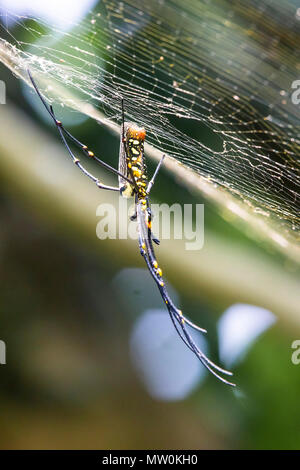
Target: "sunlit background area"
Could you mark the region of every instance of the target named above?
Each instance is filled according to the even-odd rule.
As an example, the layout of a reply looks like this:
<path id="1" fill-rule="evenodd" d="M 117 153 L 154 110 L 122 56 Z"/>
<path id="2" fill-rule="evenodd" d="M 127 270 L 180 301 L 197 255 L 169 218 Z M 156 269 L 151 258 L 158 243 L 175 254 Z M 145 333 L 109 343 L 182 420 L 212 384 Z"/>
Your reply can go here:
<path id="1" fill-rule="evenodd" d="M 299 212 L 299 105 L 291 103 L 292 81 L 300 78 L 300 13 L 295 1 L 239 2 L 189 0 L 185 2 L 89 0 L 50 2 L 0 0 L 0 79 L 5 85 L 5 95 L 0 104 L 0 339 L 6 347 L 0 363 L 1 428 L 0 445 L 2 449 L 287 449 L 300 448 L 300 365 L 294 341 L 300 339 Z M 52 121 L 29 83 L 26 70 L 28 66 L 65 127 L 109 164 L 117 168 L 119 151 L 120 97 L 124 96 L 126 117 L 145 125 L 152 148 L 146 148 L 148 174 L 153 174 L 160 149 L 171 155 L 158 176 L 150 198 L 155 203 L 204 204 L 204 247 L 198 251 L 185 250 L 185 240 L 163 240 L 155 250 L 174 303 L 196 324 L 206 329 L 208 333 L 193 332 L 195 341 L 213 361 L 234 372 L 235 389 L 221 383 L 207 371 L 177 335 L 156 286 L 141 257 L 136 239 L 99 239 L 97 207 L 104 202 L 119 207 L 118 194 L 100 190 L 73 165 Z M 89 169 L 107 184 L 118 185 L 117 178 L 73 149 Z"/>

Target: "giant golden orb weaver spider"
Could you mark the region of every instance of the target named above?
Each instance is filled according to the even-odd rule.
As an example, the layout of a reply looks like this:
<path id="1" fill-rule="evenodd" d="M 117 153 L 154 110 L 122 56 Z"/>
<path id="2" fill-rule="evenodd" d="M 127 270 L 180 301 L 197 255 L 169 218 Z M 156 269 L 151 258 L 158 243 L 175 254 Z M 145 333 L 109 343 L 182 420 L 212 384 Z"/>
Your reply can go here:
<path id="1" fill-rule="evenodd" d="M 171 320 L 179 336 L 186 345 L 198 358 L 205 367 L 215 376 L 227 385 L 236 386 L 224 378 L 219 374 L 232 375 L 232 373 L 220 367 L 214 363 L 199 349 L 188 330 L 187 326 L 204 333 L 207 332 L 193 323 L 183 315 L 182 311 L 175 306 L 168 293 L 162 274 L 162 270 L 156 260 L 153 243 L 159 244 L 158 240 L 152 235 L 152 216 L 149 195 L 158 172 L 164 160 L 164 155 L 157 166 L 152 178 L 149 182 L 145 170 L 144 144 L 146 133 L 145 129 L 134 123 L 125 122 L 123 99 L 122 100 L 122 121 L 120 141 L 119 170 L 115 169 L 97 157 L 88 147 L 73 136 L 56 117 L 52 105 L 48 105 L 39 90 L 29 70 L 28 74 L 33 87 L 50 116 L 54 122 L 62 140 L 74 164 L 101 189 L 117 191 L 124 197 L 135 197 L 135 213 L 132 219 L 136 219 L 138 224 L 139 244 L 140 252 L 146 263 L 147 267 L 157 286 L 168 311 Z M 84 168 L 80 161 L 73 153 L 66 139 L 68 139 L 79 147 L 85 155 L 94 160 L 105 168 L 119 177 L 119 185 L 115 187 L 106 185 Z"/>

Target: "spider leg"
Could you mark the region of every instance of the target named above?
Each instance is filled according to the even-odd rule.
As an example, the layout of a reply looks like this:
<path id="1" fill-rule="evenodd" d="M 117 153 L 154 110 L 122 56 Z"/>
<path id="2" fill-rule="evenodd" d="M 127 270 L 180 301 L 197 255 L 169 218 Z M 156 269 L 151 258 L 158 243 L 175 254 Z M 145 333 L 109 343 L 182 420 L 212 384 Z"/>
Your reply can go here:
<path id="1" fill-rule="evenodd" d="M 63 138 L 63 134 L 67 136 L 71 140 L 90 158 L 94 160 L 105 168 L 121 177 L 126 180 L 132 185 L 132 180 L 131 180 L 122 174 L 120 172 L 103 161 L 96 156 L 95 156 L 94 152 L 90 151 L 87 146 L 74 137 L 70 132 L 66 130 L 61 122 L 56 117 L 52 105 L 48 105 L 43 97 L 36 84 L 33 78 L 29 69 L 27 71 L 31 82 L 34 88 L 45 108 L 53 120 L 59 132 L 64 144 L 65 145 L 75 164 L 88 176 L 96 182 L 97 178 L 91 177 L 89 172 L 83 170 L 83 168 L 81 164 L 76 163 L 78 159 L 74 155 L 71 151 L 67 143 L 65 138 Z M 100 184 L 101 189 L 119 190 L 120 189 Z"/>
<path id="2" fill-rule="evenodd" d="M 137 214 L 136 203 L 135 206 L 134 213 L 130 216 L 130 220 L 133 221 L 135 221 L 137 218 Z"/>
<path id="3" fill-rule="evenodd" d="M 57 120 L 53 109 L 52 105 L 50 105 L 50 109 L 52 114 L 52 116 L 58 129 L 60 128 L 68 138 L 74 142 L 89 158 L 91 158 L 102 166 L 118 176 L 120 176 L 131 184 L 132 184 L 132 181 L 120 172 L 102 160 L 97 157 L 91 150 L 89 150 L 87 146 L 82 143 L 77 139 L 68 131 L 66 130 L 61 122 L 62 121 Z"/>
<path id="4" fill-rule="evenodd" d="M 120 188 L 106 185 L 100 182 L 100 180 L 84 168 L 79 159 L 75 156 L 70 148 L 62 131 L 60 127 L 57 127 L 62 140 L 64 144 L 67 149 L 69 154 L 72 159 L 74 164 L 88 177 L 101 189 L 109 190 L 114 191 L 118 191 L 119 193 Z"/>
<path id="5" fill-rule="evenodd" d="M 147 245 L 145 242 L 145 236 L 142 235 L 143 231 L 141 227 L 142 224 L 140 224 L 139 229 L 139 244 L 140 252 L 144 259 L 146 263 L 150 273 L 154 279 L 158 286 L 160 290 L 162 281 L 161 280 L 158 276 L 154 268 L 153 267 L 154 262 L 151 263 L 149 258 L 152 258 L 147 249 Z M 178 326 L 175 321 L 173 313 L 169 315 L 175 328 L 179 335 L 183 341 L 189 348 L 189 349 L 193 350 L 186 340 L 182 335 L 182 334 L 178 328 Z M 167 305 L 168 302 L 163 293 L 161 292 L 164 301 Z M 201 330 L 203 330 L 198 327 L 196 328 Z"/>
<path id="6" fill-rule="evenodd" d="M 159 162 L 153 175 L 149 183 L 148 182 L 147 191 L 146 189 L 147 194 L 149 194 L 155 181 L 155 179 L 157 175 L 165 157 L 165 155 L 163 155 Z"/>
<path id="7" fill-rule="evenodd" d="M 147 200 L 147 204 L 148 220 L 148 236 L 156 245 L 160 245 L 160 240 L 154 236 L 153 232 L 152 231 L 152 219 L 153 217 L 151 208 L 149 202 L 148 198 Z"/>
<path id="8" fill-rule="evenodd" d="M 162 279 L 161 272 L 155 259 L 154 251 L 148 229 L 145 211 L 137 201 L 137 208 L 139 228 L 139 241 L 140 251 L 145 261 L 148 268 L 158 287 L 163 300 L 168 310 L 172 322 L 176 330 L 180 337 L 187 346 L 198 358 L 205 367 L 215 376 L 224 383 L 231 386 L 235 386 L 235 384 L 228 381 L 218 374 L 216 371 L 228 375 L 232 375 L 232 373 L 220 367 L 207 358 L 207 357 L 196 344 L 187 330 L 185 324 L 197 330 L 202 331 L 202 329 L 198 327 L 184 316 L 180 310 L 174 305 L 167 291 L 163 280 Z"/>
<path id="9" fill-rule="evenodd" d="M 156 282 L 157 282 L 155 275 L 151 266 L 146 252 L 144 247 L 145 245 L 143 242 L 141 237 L 139 235 L 139 242 L 140 252 L 144 259 L 150 272 L 150 273 Z M 174 319 L 173 315 L 170 315 L 171 320 L 175 328 L 175 329 L 182 340 L 186 345 L 190 350 L 191 348 L 189 344 L 188 344 L 186 340 L 182 335 L 182 334 L 178 328 L 178 327 Z"/>

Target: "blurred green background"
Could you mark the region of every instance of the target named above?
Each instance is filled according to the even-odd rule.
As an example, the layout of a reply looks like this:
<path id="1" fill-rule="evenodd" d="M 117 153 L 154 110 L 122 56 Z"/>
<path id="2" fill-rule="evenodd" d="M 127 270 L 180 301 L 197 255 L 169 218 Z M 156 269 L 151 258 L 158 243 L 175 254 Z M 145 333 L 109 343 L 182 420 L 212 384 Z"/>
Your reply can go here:
<path id="1" fill-rule="evenodd" d="M 180 240 L 163 241 L 157 252 L 166 276 L 180 300 L 181 307 L 196 323 L 208 329 L 209 357 L 219 362 L 217 321 L 230 306 L 242 303 L 265 308 L 276 316 L 276 322 L 255 341 L 239 363 L 233 364 L 234 378 L 238 386 L 235 392 L 209 376 L 200 376 L 180 398 L 160 398 L 151 393 L 133 357 L 131 337 L 136 323 L 146 309 L 163 307 L 144 266 L 136 242 L 129 240 L 99 240 L 96 236 L 96 207 L 103 202 L 118 203 L 118 196 L 97 190 L 72 164 L 50 120 L 42 118 L 29 104 L 37 98 L 32 93 L 26 98 L 23 84 L 1 65 L 0 78 L 6 83 L 7 103 L 1 106 L 0 127 L 0 215 L 1 219 L 0 234 L 0 337 L 6 344 L 6 364 L 0 366 L 1 419 L 0 444 L 2 449 L 67 448 L 127 449 L 256 448 L 300 448 L 300 367 L 291 363 L 292 341 L 300 339 L 299 304 L 299 267 L 262 240 L 257 240 L 237 223 L 225 219 L 213 205 L 179 184 L 166 170 L 162 170 L 153 192 L 154 202 L 205 203 L 205 246 L 199 253 L 185 252 Z M 76 137 L 94 149 L 101 158 L 117 167 L 119 140 L 90 119 L 76 126 L 67 126 Z M 88 162 L 88 166 L 109 184 L 117 179 Z M 79 113 L 64 110 L 67 119 L 80 119 Z M 159 369 L 163 356 L 154 356 L 152 367 Z M 138 268 L 144 271 L 124 271 L 125 268 Z M 153 170 L 155 163 L 149 162 L 149 175 Z M 179 370 L 178 381 L 183 378 Z M 25 28 L 20 34 L 27 35 Z"/>

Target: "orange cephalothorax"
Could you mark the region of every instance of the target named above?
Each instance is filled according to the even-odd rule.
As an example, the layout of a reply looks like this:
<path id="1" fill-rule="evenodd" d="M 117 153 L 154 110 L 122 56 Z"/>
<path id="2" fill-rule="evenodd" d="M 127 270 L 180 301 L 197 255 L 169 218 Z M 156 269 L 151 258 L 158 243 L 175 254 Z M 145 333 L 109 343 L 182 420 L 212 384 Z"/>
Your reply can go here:
<path id="1" fill-rule="evenodd" d="M 126 140 L 133 139 L 135 139 L 139 141 L 139 142 L 143 142 L 144 141 L 146 136 L 146 132 L 144 128 L 143 127 L 139 127 L 134 124 L 131 124 L 127 129 L 126 136 Z"/>

